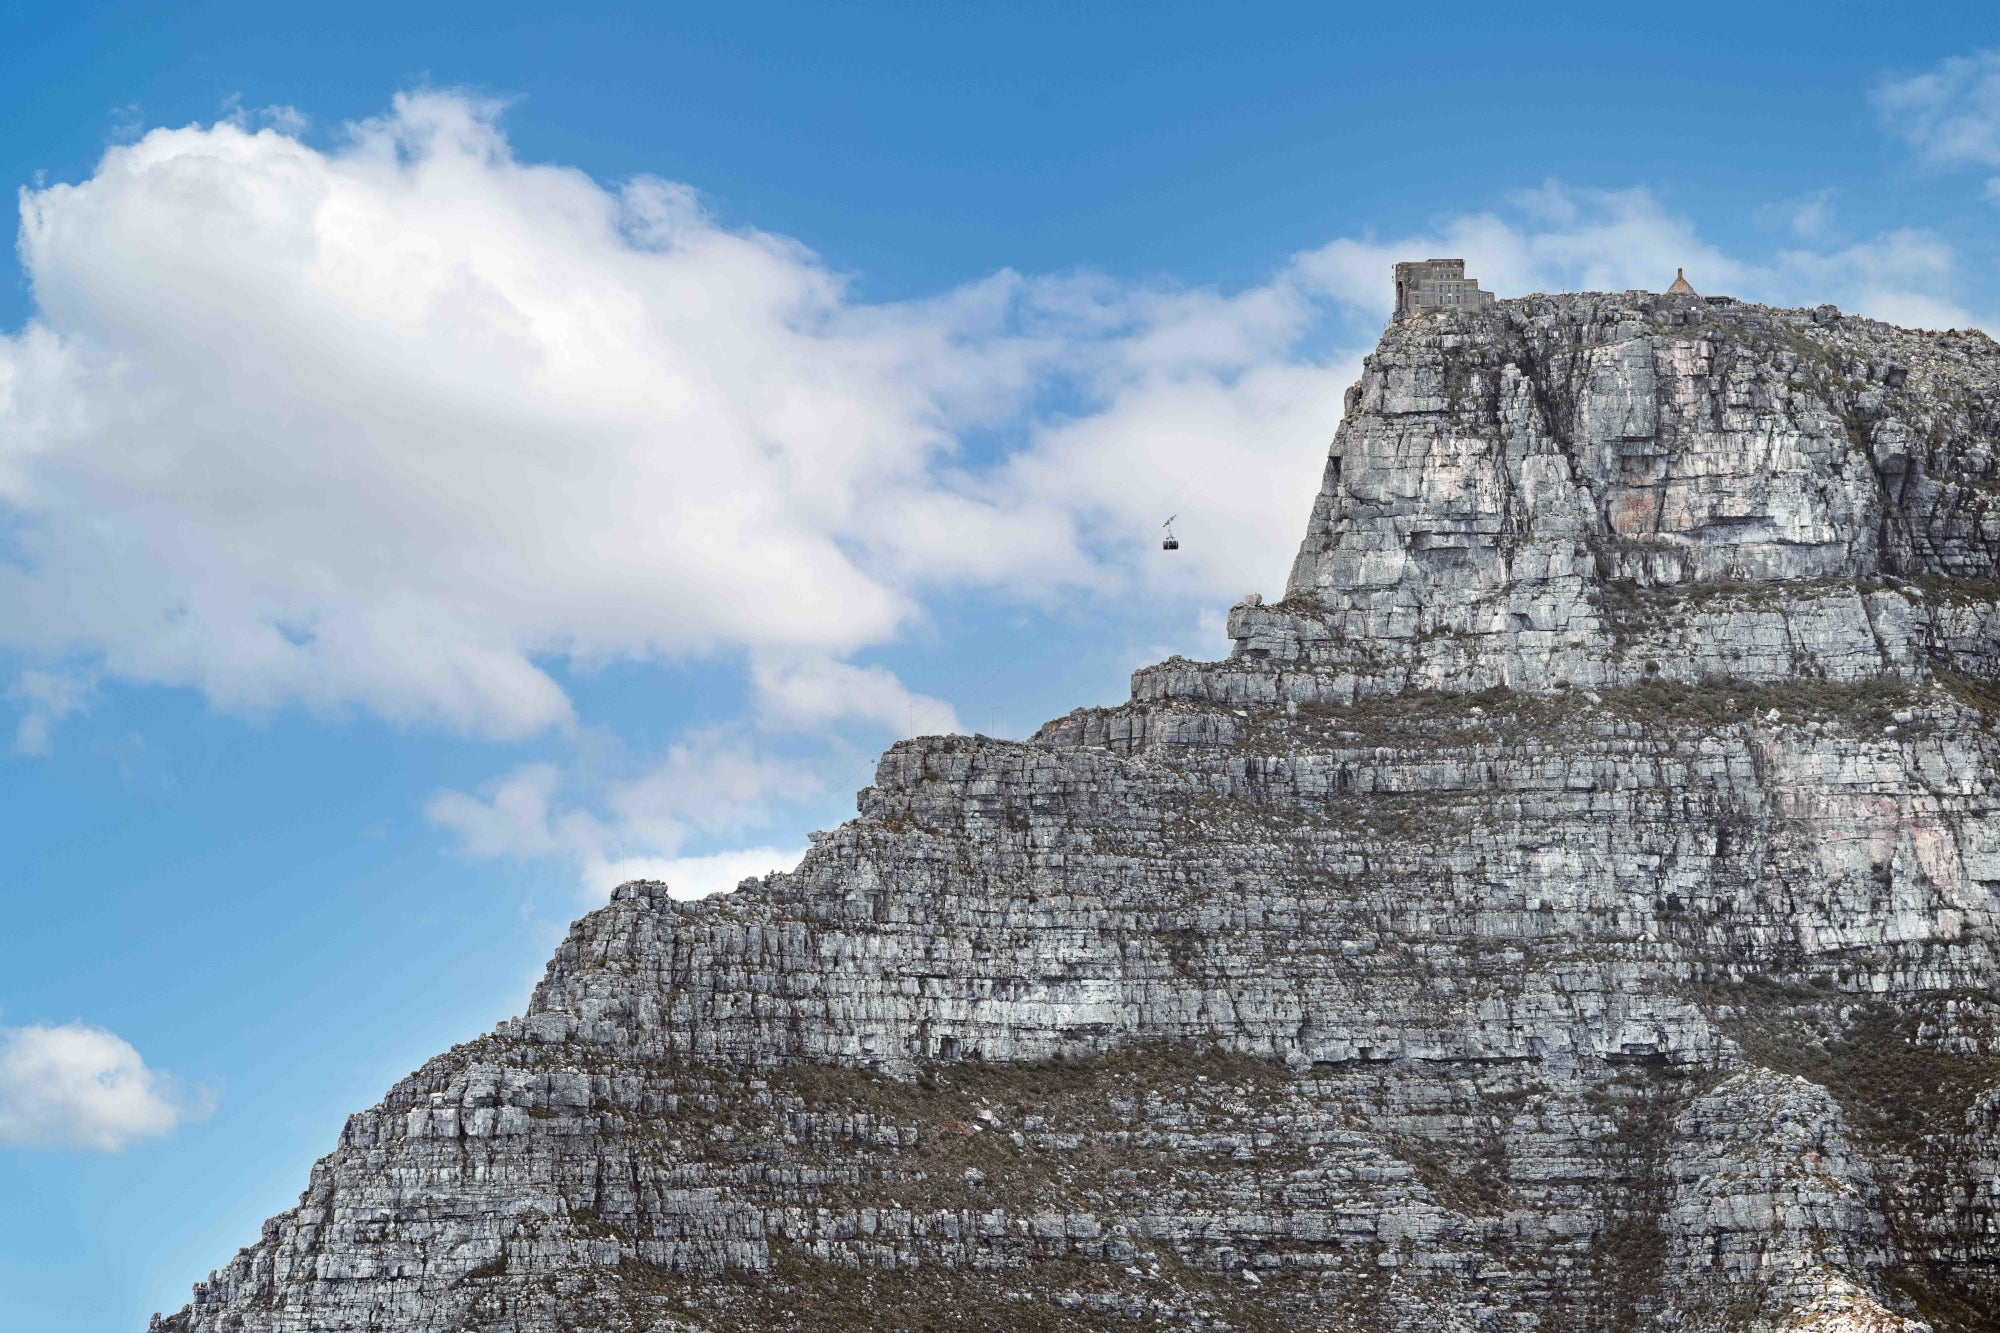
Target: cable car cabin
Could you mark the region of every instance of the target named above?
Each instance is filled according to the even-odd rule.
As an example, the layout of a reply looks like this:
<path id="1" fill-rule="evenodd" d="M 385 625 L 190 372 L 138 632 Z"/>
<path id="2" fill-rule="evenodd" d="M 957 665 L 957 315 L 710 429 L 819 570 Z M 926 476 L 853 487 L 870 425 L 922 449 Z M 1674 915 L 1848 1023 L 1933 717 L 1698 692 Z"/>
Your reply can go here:
<path id="1" fill-rule="evenodd" d="M 1161 546 L 1163 550 L 1170 551 L 1179 550 L 1179 545 L 1178 540 L 1174 537 L 1170 535 L 1162 540 Z"/>

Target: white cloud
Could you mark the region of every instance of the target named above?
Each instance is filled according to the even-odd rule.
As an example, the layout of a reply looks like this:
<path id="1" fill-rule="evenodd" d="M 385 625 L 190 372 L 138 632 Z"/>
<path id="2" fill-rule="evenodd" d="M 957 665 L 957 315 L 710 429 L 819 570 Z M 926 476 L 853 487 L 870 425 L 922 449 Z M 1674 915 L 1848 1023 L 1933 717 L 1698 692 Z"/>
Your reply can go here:
<path id="1" fill-rule="evenodd" d="M 1232 585 L 1204 563 L 1230 528 L 1267 534 L 1261 488 L 1195 475 L 1325 369 L 1289 354 L 1325 297 L 1289 275 L 1239 294 L 1000 273 L 925 301 L 869 307 L 796 242 L 715 225 L 686 186 L 643 178 L 612 191 L 574 172 L 514 161 L 486 105 L 450 95 L 408 96 L 332 154 L 239 122 L 153 133 L 107 154 L 91 179 L 25 194 L 21 248 L 40 314 L 0 350 L 0 502 L 12 515 L 22 559 L 0 567 L 1 639 L 20 649 L 92 660 L 113 678 L 194 686 L 224 709 L 350 706 L 492 736 L 518 736 L 573 720 L 549 665 L 751 649 L 774 717 L 894 719 L 914 702 L 891 677 L 841 659 L 894 634 L 933 589 L 982 583 L 1028 598 L 1154 576 L 1134 559 L 1159 517 L 1143 507 L 1189 481 L 1220 524 L 1174 571 L 1188 597 Z M 1309 479 L 1335 385 L 1244 460 L 1279 458 Z M 1015 441 L 1012 465 L 970 466 L 957 441 L 983 428 Z M 1045 411 L 1052 394 L 1083 405 L 1080 417 Z"/>
<path id="2" fill-rule="evenodd" d="M 1007 467 L 1004 483 L 1030 499 L 1028 512 L 1079 514 L 1089 558 L 1078 566 L 1093 573 L 1100 595 L 1142 593 L 1155 603 L 1231 601 L 1248 591 L 1274 593 L 1286 574 L 1311 505 L 1345 387 L 1359 372 L 1359 353 L 1335 356 L 1330 364 L 1290 363 L 1277 356 L 1223 375 L 1125 367 L 1126 377 L 1105 387 L 1103 405 L 1094 413 L 1051 424 Z M 1171 559 L 1159 554 L 1160 524 L 1171 513 L 1183 548 Z M 1211 314 L 1188 322 L 1227 322 Z"/>
<path id="3" fill-rule="evenodd" d="M 21 711 L 13 747 L 19 754 L 38 755 L 49 753 L 53 728 L 64 718 L 85 711 L 95 690 L 94 682 L 87 678 L 65 673 L 29 669 L 20 671 L 15 682 L 6 692 L 6 698 Z"/>
<path id="4" fill-rule="evenodd" d="M 107 1030 L 74 1024 L 0 1029 L 0 1143 L 23 1147 L 63 1147 L 116 1151 L 136 1141 L 170 1134 L 183 1120 L 207 1114 L 207 1100 L 187 1098 L 168 1076 L 148 1068 L 134 1047 Z"/>
<path id="5" fill-rule="evenodd" d="M 1873 101 L 1890 126 L 1929 164 L 1943 168 L 2000 167 L 2000 51 L 1984 51 L 1972 55 L 1947 59 L 1925 72 L 1899 80 L 1885 81 L 1874 90 Z"/>
<path id="6" fill-rule="evenodd" d="M 228 710 L 346 706 L 502 737 L 572 722 L 550 665 L 749 649 L 764 663 L 819 662 L 853 694 L 851 712 L 885 721 L 907 703 L 893 681 L 840 659 L 892 635 L 938 586 L 995 585 L 1027 597 L 1128 579 L 1092 525 L 1121 520 L 1220 445 L 1301 372 L 1287 355 L 1320 298 L 1289 279 L 1237 294 L 1001 273 L 925 301 L 869 307 L 796 242 L 715 225 L 686 186 L 645 178 L 608 190 L 576 172 L 514 161 L 486 106 L 457 96 L 408 96 L 332 154 L 237 122 L 153 133 L 108 153 L 91 179 L 25 194 L 21 246 L 39 317 L 0 348 L 0 491 L 22 558 L 0 566 L 1 641 L 35 653 L 91 659 L 113 678 L 194 687 Z M 1085 452 L 1101 466 L 1086 488 L 1051 472 L 1076 450 L 1074 422 L 1040 408 L 1053 393 L 1107 408 Z M 1017 441 L 1018 469 L 968 466 L 957 454 L 964 433 L 989 428 Z M 774 711 L 828 715 L 795 665 L 766 668 Z M 1185 409 L 1173 431 L 1112 446 L 1114 417 L 1142 429 Z M 1312 454 L 1325 421 L 1283 444 Z"/>
<path id="7" fill-rule="evenodd" d="M 512 856 L 534 858 L 545 857 L 576 844 L 578 837 L 552 824 L 552 802 L 562 783 L 561 771 L 554 764 L 526 764 L 488 786 L 482 798 L 451 790 L 439 791 L 425 808 L 430 821 L 456 834 L 462 854 L 483 859 Z M 579 829 L 585 843 L 595 841 L 595 829 Z"/>
<path id="8" fill-rule="evenodd" d="M 1839 191 L 1826 187 L 1761 206 L 1754 212 L 1759 224 L 1768 228 L 1790 231 L 1799 241 L 1810 244 L 1827 242 L 1836 232 L 1836 205 Z"/>
<path id="9" fill-rule="evenodd" d="M 1951 246 L 1935 234 L 1915 229 L 1902 229 L 1833 251 L 1790 250 L 1778 256 L 1778 270 L 1792 290 L 1842 295 L 1841 304 L 1895 324 L 1927 328 L 1966 327 L 1975 321 L 1955 299 L 1957 256 Z"/>
<path id="10" fill-rule="evenodd" d="M 709 834 L 734 832 L 764 820 L 772 802 L 805 800 L 820 791 L 820 783 L 809 763 L 772 754 L 753 739 L 726 727 L 699 730 L 669 746 L 661 757 L 635 776 L 616 779 L 607 784 L 603 801 L 619 834 L 661 848 L 675 848 L 690 831 Z"/>
<path id="11" fill-rule="evenodd" d="M 950 703 L 910 691 L 894 674 L 882 666 L 861 666 L 825 659 L 776 659 L 766 656 L 752 664 L 752 682 L 760 714 L 772 724 L 800 730 L 819 731 L 834 723 L 849 720 L 870 721 L 898 736 L 951 733 L 961 729 Z"/>
<path id="12" fill-rule="evenodd" d="M 871 575 L 845 550 L 862 493 L 894 488 L 942 443 L 936 402 L 908 383 L 902 359 L 928 343 L 923 326 L 845 329 L 841 283 L 792 243 L 714 227 L 681 189 L 644 181 L 610 193 L 575 172 L 515 163 L 481 108 L 451 97 L 415 97 L 328 156 L 269 129 L 159 130 L 109 153 L 90 181 L 27 194 L 21 246 L 41 317 L 0 352 L 0 501 L 15 512 L 24 560 L 0 570 L 9 637 L 32 648 L 99 652 L 112 675 L 199 687 L 223 707 L 356 704 L 394 718 L 433 718 L 481 734 L 517 735 L 569 720 L 569 703 L 541 663 L 676 654 L 736 643 L 838 652 L 882 637 L 910 611 L 908 596 Z"/>
<path id="13" fill-rule="evenodd" d="M 1430 253 L 1462 255 L 1485 286 L 1511 296 L 1534 291 L 1663 289 L 1680 267 L 1700 291 L 1784 305 L 1836 304 L 1849 311 L 1929 327 L 1970 324 L 1973 318 L 1959 304 L 1958 254 L 1942 236 L 1924 229 L 1902 228 L 1831 249 L 1799 245 L 1754 261 L 1731 255 L 1702 239 L 1692 221 L 1673 212 L 1645 189 L 1593 190 L 1553 182 L 1513 198 L 1516 215 L 1485 213 L 1449 219 L 1432 235 L 1376 244 L 1339 240 L 1299 260 L 1329 289 L 1355 299 L 1372 290 L 1386 315 L 1387 290 L 1367 284 L 1394 260 L 1432 246 Z M 1794 212 L 1808 205 L 1793 199 Z"/>
<path id="14" fill-rule="evenodd" d="M 583 891 L 587 899 L 601 902 L 613 887 L 632 880 L 652 880 L 666 883 L 672 896 L 688 900 L 735 889 L 743 880 L 795 869 L 806 849 L 783 849 L 761 846 L 697 856 L 669 858 L 631 857 L 588 864 L 583 869 Z"/>
<path id="15" fill-rule="evenodd" d="M 1554 181 L 1511 195 L 1505 212 L 1482 212 L 1445 219 L 1428 234 L 1375 242 L 1341 238 L 1295 260 L 1311 281 L 1334 297 L 1366 305 L 1386 319 L 1393 297 L 1386 276 L 1392 263 L 1416 255 L 1461 255 L 1485 287 L 1506 297 L 1573 290 L 1663 290 L 1679 266 L 1721 288 L 1743 289 L 1757 271 L 1701 239 L 1693 223 L 1665 207 L 1652 192 L 1641 188 L 1617 190 L 1589 189 Z"/>
<path id="16" fill-rule="evenodd" d="M 562 864 L 578 874 L 584 894 L 596 900 L 623 878 L 664 877 L 677 886 L 685 876 L 711 884 L 717 875 L 741 863 L 730 856 L 791 855 L 760 847 L 741 852 L 680 857 L 681 846 L 691 837 L 724 838 L 767 824 L 776 808 L 812 799 L 825 789 L 813 762 L 771 753 L 761 738 L 730 727 L 697 730 L 641 766 L 611 762 L 580 765 L 568 774 L 546 763 L 522 765 L 475 795 L 450 789 L 437 793 L 426 806 L 429 820 L 456 836 L 461 853 L 476 858 L 517 858 Z M 675 875 L 648 875 L 648 867 L 676 866 Z"/>
<path id="17" fill-rule="evenodd" d="M 269 127 L 296 139 L 310 127 L 310 118 L 297 108 L 286 104 L 276 104 L 254 109 L 244 107 L 241 94 L 233 94 L 223 100 L 221 120 L 246 130 Z"/>

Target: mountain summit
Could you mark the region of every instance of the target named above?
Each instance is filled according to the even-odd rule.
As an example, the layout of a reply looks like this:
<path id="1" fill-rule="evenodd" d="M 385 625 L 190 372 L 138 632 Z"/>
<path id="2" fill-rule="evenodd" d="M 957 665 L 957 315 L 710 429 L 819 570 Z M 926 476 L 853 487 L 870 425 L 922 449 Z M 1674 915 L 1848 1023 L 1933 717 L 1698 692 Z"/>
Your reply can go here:
<path id="1" fill-rule="evenodd" d="M 1235 607 L 1228 660 L 1144 668 L 1125 706 L 1075 711 L 1021 743 L 952 735 L 892 747 L 852 821 L 820 839 L 798 868 L 692 904 L 636 882 L 571 928 L 524 1015 L 429 1062 L 348 1123 L 300 1197 L 155 1333 L 796 1329 L 1995 1330 L 2000 1318 L 2000 348 L 1978 332 L 1912 332 L 1849 316 L 1633 293 L 1540 296 L 1415 313 L 1391 326 L 1353 389 L 1284 599 Z"/>

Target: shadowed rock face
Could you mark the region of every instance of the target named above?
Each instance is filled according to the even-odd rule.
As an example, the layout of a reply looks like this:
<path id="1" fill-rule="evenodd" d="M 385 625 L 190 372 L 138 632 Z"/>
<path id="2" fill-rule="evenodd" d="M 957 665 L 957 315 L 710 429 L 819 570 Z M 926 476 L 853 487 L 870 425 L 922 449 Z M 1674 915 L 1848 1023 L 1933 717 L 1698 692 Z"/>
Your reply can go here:
<path id="1" fill-rule="evenodd" d="M 525 1016 L 433 1060 L 348 1124 L 299 1201 L 158 1327 L 171 1330 L 1212 1329 L 2000 1329 L 2000 790 L 1995 787 L 2000 529 L 2000 349 L 1979 334 L 1918 334 L 1833 314 L 1587 294 L 1417 318 L 1392 328 L 1354 391 L 1285 600 L 1233 611 L 1231 659 L 1141 670 L 1127 706 L 1074 712 L 1023 743 L 943 736 L 892 748 L 853 821 L 819 840 L 800 868 L 694 904 L 636 882 L 572 927 Z"/>

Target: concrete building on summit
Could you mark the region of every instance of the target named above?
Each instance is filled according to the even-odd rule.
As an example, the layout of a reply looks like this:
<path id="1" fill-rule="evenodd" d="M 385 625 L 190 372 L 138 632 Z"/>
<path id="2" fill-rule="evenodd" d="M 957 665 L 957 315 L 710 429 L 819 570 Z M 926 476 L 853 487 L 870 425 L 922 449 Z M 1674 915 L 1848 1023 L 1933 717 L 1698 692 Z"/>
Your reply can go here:
<path id="1" fill-rule="evenodd" d="M 1464 259 L 1430 259 L 1397 263 L 1394 268 L 1396 295 L 1394 319 L 1398 321 L 1430 310 L 1476 308 L 1493 305 L 1497 298 L 1493 293 L 1480 290 L 1476 279 L 1466 278 Z"/>

